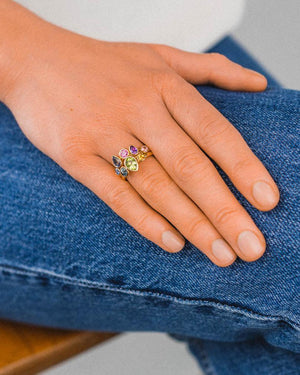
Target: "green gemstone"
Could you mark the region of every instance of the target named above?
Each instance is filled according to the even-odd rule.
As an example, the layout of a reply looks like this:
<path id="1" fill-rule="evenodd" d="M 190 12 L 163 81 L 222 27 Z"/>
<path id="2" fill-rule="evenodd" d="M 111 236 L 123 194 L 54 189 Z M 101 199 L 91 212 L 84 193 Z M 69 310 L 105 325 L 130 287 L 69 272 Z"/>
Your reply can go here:
<path id="1" fill-rule="evenodd" d="M 124 163 L 126 167 L 129 171 L 137 171 L 138 169 L 138 163 L 135 157 L 131 156 L 130 156 L 125 159 Z"/>

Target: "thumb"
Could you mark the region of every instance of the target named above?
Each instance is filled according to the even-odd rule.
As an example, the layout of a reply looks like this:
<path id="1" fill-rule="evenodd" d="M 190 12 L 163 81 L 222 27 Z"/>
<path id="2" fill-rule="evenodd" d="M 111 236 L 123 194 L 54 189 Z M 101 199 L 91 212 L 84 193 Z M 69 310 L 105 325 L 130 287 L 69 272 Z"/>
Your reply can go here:
<path id="1" fill-rule="evenodd" d="M 221 88 L 229 90 L 250 91 L 262 91 L 266 89 L 267 81 L 263 75 L 255 71 L 245 68 L 238 64 L 230 60 L 222 54 L 214 53 L 201 53 L 188 52 L 168 46 L 156 44 L 151 44 L 152 48 L 161 55 L 161 56 L 170 67 L 186 80 L 193 84 L 212 84 Z"/>

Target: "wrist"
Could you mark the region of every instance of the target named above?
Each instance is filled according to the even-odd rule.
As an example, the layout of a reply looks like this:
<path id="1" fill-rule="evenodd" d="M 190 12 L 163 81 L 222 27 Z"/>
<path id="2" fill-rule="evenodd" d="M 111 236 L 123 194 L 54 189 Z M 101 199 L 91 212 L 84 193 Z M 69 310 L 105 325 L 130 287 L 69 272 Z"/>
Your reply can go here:
<path id="1" fill-rule="evenodd" d="M 1 0 L 0 3 L 0 83 L 0 101 L 5 101 L 6 96 L 10 93 L 17 84 L 31 55 L 34 43 L 32 38 L 34 26 L 39 19 L 39 18 L 18 4 L 10 0 Z"/>

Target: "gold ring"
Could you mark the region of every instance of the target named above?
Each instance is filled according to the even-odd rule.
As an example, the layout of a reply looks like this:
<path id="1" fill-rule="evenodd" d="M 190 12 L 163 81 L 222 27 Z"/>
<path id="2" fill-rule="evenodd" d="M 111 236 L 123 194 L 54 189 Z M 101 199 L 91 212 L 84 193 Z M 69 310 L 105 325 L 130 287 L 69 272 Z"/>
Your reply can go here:
<path id="1" fill-rule="evenodd" d="M 122 179 L 126 180 L 129 172 L 134 172 L 138 171 L 139 167 L 139 162 L 141 162 L 149 156 L 153 155 L 152 151 L 150 150 L 148 146 L 144 145 L 138 148 L 131 145 L 128 149 L 125 148 L 121 148 L 117 156 L 113 155 L 112 158 L 112 162 L 115 169 L 115 173 L 121 177 Z"/>

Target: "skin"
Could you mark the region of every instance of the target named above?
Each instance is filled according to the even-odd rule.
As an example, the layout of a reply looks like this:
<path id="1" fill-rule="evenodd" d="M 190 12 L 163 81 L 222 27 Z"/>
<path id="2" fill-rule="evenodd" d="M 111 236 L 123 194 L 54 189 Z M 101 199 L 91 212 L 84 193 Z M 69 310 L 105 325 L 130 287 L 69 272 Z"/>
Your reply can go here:
<path id="1" fill-rule="evenodd" d="M 205 153 L 217 162 L 248 201 L 259 210 L 268 211 L 277 205 L 279 198 L 278 188 L 267 170 L 250 149 L 238 131 L 208 102 L 202 97 L 192 84 L 211 84 L 228 90 L 251 91 L 263 91 L 268 83 L 263 76 L 234 63 L 220 54 L 199 54 L 187 52 L 163 45 L 134 43 L 114 43 L 96 40 L 79 35 L 50 24 L 10 0 L 2 0 L 0 6 L 0 98 L 12 111 L 23 132 L 34 145 L 57 163 L 68 173 L 91 190 L 142 235 L 169 252 L 179 251 L 183 247 L 185 238 L 207 255 L 216 265 L 224 267 L 233 263 L 237 256 L 246 261 L 253 261 L 261 257 L 265 250 L 265 239 L 247 212 L 231 192 Z M 155 155 L 140 163 L 139 172 L 130 172 L 126 182 L 115 174 L 111 159 L 122 147 L 139 146 L 147 144 Z M 259 251 L 241 251 L 239 236 L 242 231 L 250 231 L 256 235 L 261 247 Z M 258 202 L 252 192 L 256 181 L 264 181 L 270 186 L 270 198 Z M 224 239 L 228 257 L 216 257 L 211 246 L 216 239 Z M 176 246 L 170 248 L 163 242 L 166 230 L 178 236 Z"/>

